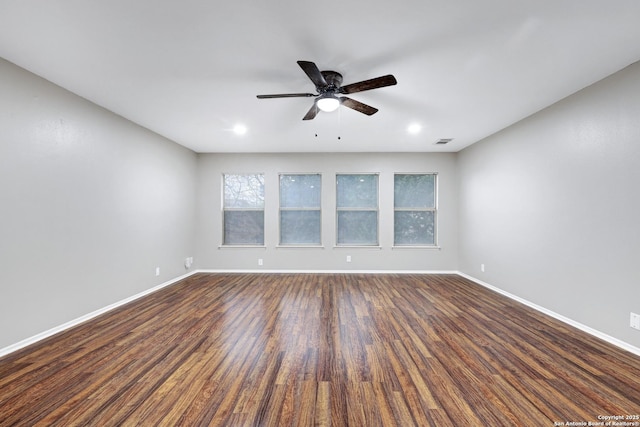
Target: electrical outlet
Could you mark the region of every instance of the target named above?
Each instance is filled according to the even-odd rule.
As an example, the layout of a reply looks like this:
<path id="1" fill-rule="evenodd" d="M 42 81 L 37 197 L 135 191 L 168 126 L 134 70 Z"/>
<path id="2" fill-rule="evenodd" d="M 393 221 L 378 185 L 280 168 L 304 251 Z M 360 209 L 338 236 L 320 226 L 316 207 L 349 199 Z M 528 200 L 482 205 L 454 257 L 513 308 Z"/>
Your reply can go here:
<path id="1" fill-rule="evenodd" d="M 481 264 L 480 266 L 481 272 L 485 272 L 485 264 Z"/>
<path id="2" fill-rule="evenodd" d="M 263 266 L 263 260 L 264 259 L 260 258 L 258 260 L 258 266 Z"/>
<path id="3" fill-rule="evenodd" d="M 346 257 L 346 262 L 349 263 L 351 262 L 351 257 L 352 256 L 348 255 Z"/>
<path id="4" fill-rule="evenodd" d="M 156 267 L 155 274 L 157 276 L 161 275 L 160 274 L 160 267 Z"/>
<path id="5" fill-rule="evenodd" d="M 640 315 L 632 312 L 630 314 L 630 327 L 640 330 Z"/>

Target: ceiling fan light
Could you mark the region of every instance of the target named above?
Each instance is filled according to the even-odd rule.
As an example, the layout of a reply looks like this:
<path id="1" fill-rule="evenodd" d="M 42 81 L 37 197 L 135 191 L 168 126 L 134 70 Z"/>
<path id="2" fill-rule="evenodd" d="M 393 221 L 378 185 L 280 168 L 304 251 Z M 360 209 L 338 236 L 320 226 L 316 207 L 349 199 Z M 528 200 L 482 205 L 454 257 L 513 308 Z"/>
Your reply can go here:
<path id="1" fill-rule="evenodd" d="M 340 103 L 339 99 L 332 95 L 323 96 L 318 99 L 316 103 L 319 109 L 325 112 L 330 112 L 334 111 L 339 107 Z"/>

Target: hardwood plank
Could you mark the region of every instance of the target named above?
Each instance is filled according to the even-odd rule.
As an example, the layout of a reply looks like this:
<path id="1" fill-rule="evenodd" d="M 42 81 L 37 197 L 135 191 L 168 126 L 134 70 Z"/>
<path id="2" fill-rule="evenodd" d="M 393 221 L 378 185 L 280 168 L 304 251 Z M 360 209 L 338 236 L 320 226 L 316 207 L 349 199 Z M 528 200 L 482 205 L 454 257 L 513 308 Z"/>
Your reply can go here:
<path id="1" fill-rule="evenodd" d="M 331 414 L 330 383 L 331 382 L 325 381 L 319 381 L 318 386 L 316 401 L 315 414 L 315 425 L 324 427 L 325 426 L 331 426 Z"/>
<path id="2" fill-rule="evenodd" d="M 0 426 L 25 425 L 67 425 L 362 426 L 456 426 L 460 425 L 551 426 L 555 422 L 596 422 L 598 415 L 640 415 L 640 358 L 455 275 L 337 274 L 198 274 L 62 333 L 0 359 Z"/>

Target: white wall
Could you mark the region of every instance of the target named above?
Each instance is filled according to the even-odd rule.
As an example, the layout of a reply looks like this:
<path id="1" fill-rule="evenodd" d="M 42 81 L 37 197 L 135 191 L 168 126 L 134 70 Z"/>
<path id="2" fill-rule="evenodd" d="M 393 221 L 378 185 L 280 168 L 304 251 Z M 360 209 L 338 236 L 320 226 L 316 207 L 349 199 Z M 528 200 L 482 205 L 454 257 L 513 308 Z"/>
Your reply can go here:
<path id="1" fill-rule="evenodd" d="M 183 263 L 195 247 L 196 154 L 99 107 L 5 61 L 0 59 L 0 326 L 0 348 L 10 345 L 125 298 L 185 273 Z M 155 276 L 156 265 L 161 268 L 160 277 Z"/>
<path id="2" fill-rule="evenodd" d="M 200 268 L 217 269 L 314 270 L 457 270 L 457 182 L 455 154 L 364 154 L 212 154 L 199 156 L 199 189 L 197 256 Z M 437 172 L 439 189 L 438 212 L 438 242 L 441 249 L 393 249 L 393 172 Z M 355 173 L 359 172 L 379 173 L 379 203 L 380 249 L 364 248 L 335 248 L 335 173 Z M 322 173 L 322 242 L 325 248 L 275 248 L 278 244 L 278 173 Z M 221 194 L 223 173 L 265 173 L 265 249 L 220 248 L 222 241 L 222 217 Z M 346 263 L 346 255 L 351 255 L 352 263 Z M 264 266 L 258 266 L 258 258 L 263 258 Z"/>
<path id="3" fill-rule="evenodd" d="M 629 312 L 640 312 L 640 63 L 636 63 L 604 80 L 461 152 L 458 159 L 460 190 L 460 269 L 469 275 L 635 346 L 640 346 L 640 331 L 629 328 Z M 479 268 L 483 262 L 486 270 L 483 274 Z"/>

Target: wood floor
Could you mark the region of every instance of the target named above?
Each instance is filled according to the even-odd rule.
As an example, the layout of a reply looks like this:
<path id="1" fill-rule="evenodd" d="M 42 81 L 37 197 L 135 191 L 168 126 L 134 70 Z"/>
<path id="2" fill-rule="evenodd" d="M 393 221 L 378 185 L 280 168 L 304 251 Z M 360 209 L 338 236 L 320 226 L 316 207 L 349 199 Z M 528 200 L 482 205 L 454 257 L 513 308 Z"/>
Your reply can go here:
<path id="1" fill-rule="evenodd" d="M 547 317 L 454 275 L 270 274 L 198 274 L 49 339 L 0 359 L 0 425 L 199 426 L 548 426 L 607 421 L 601 417 L 622 416 L 621 425 L 640 425 L 640 358 Z"/>

